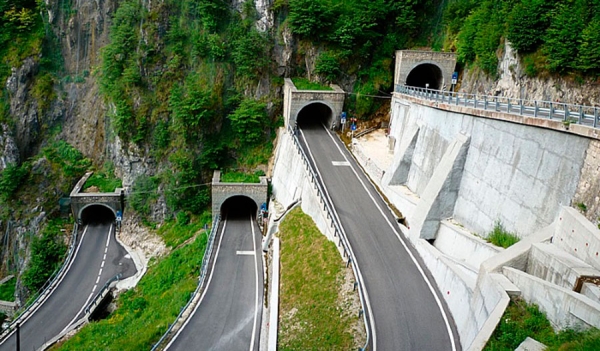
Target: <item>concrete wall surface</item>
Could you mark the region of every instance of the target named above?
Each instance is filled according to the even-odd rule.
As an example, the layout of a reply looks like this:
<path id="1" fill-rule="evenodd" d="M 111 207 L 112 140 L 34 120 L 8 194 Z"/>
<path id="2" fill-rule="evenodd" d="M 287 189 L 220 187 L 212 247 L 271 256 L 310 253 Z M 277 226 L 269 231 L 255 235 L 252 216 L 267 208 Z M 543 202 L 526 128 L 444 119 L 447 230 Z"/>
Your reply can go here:
<path id="1" fill-rule="evenodd" d="M 580 213 L 573 208 L 564 206 L 561 209 L 558 222 L 558 226 L 553 240 L 553 244 L 590 265 L 596 269 L 600 270 L 600 230 Z"/>
<path id="2" fill-rule="evenodd" d="M 330 240 L 336 243 L 340 239 L 334 237 L 334 230 L 319 198 L 314 184 L 310 181 L 310 176 L 301 155 L 294 144 L 292 137 L 285 129 L 281 128 L 278 131 L 278 142 L 275 154 L 275 160 L 272 178 L 273 195 L 283 207 L 287 207 L 296 200 L 301 199 L 301 209 L 312 218 L 321 232 Z M 338 250 L 342 253 L 340 246 L 338 244 Z"/>
<path id="3" fill-rule="evenodd" d="M 564 251 L 560 250 L 556 245 L 548 243 L 537 243 L 532 245 L 529 255 L 528 263 L 526 272 L 532 275 L 562 287 L 568 289 L 573 290 L 579 277 L 583 276 L 596 276 L 600 277 L 600 272 L 588 264 Z"/>
<path id="4" fill-rule="evenodd" d="M 448 220 L 443 220 L 438 231 L 434 245 L 439 250 L 443 253 L 450 256 L 463 261 L 470 266 L 478 270 L 482 262 L 505 250 L 488 243 L 484 240 L 477 237 L 455 224 Z"/>
<path id="5" fill-rule="evenodd" d="M 540 308 L 544 312 L 551 323 L 556 329 L 600 327 L 600 304 L 583 295 L 558 286 L 539 278 L 533 276 L 519 270 L 509 267 L 504 267 L 503 272 L 514 284 L 518 286 L 522 293 L 522 297 L 528 302 L 537 304 Z"/>
<path id="6" fill-rule="evenodd" d="M 395 152 L 414 135 L 415 128 L 419 129 L 417 142 L 414 149 L 406 183 L 405 185 L 421 197 L 445 152 L 461 133 L 471 138 L 457 201 L 452 216 L 470 230 L 483 235 L 493 228 L 495 221 L 500 220 L 507 230 L 517 232 L 521 238 L 532 234 L 539 228 L 548 225 L 556 218 L 561 206 L 570 204 L 578 186 L 585 155 L 590 143 L 589 139 L 558 131 L 446 111 L 396 98 L 392 102 L 392 117 L 390 133 L 397 140 Z M 404 155 L 395 154 L 395 161 L 391 167 L 398 168 Z M 386 170 L 386 174 L 394 174 L 396 168 Z"/>

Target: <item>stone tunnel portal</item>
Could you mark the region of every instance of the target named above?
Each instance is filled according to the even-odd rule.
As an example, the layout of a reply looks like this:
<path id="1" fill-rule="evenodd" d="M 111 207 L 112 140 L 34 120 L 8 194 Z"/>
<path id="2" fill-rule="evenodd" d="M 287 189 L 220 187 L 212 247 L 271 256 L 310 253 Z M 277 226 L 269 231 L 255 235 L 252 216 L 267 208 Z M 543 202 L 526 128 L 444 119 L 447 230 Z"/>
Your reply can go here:
<path id="1" fill-rule="evenodd" d="M 297 119 L 298 126 L 301 128 L 305 128 L 322 124 L 329 128 L 331 127 L 331 124 L 334 120 L 332 109 L 324 103 L 314 102 L 304 107 L 298 112 Z"/>
<path id="2" fill-rule="evenodd" d="M 257 213 L 258 209 L 258 204 L 254 200 L 249 197 L 242 195 L 235 195 L 225 200 L 221 206 L 221 218 L 234 219 L 240 219 L 249 218 L 250 215 L 252 218 L 256 218 Z"/>
<path id="3" fill-rule="evenodd" d="M 407 77 L 406 81 L 406 85 L 409 86 L 424 88 L 428 87 L 430 89 L 439 90 L 443 88 L 443 73 L 441 69 L 436 65 L 428 63 L 424 63 L 416 66 L 410 72 Z"/>
<path id="4" fill-rule="evenodd" d="M 90 224 L 109 223 L 115 221 L 116 215 L 113 211 L 113 209 L 106 205 L 102 204 L 90 204 L 82 209 L 80 213 L 81 224 Z"/>

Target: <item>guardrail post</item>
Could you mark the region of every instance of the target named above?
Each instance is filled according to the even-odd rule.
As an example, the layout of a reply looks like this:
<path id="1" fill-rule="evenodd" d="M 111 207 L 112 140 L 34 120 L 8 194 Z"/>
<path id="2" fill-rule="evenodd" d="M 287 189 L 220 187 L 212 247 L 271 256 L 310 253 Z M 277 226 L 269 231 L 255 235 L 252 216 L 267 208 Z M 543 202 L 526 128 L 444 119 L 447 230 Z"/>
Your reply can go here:
<path id="1" fill-rule="evenodd" d="M 534 102 L 534 117 L 537 117 L 538 115 L 538 103 L 536 99 Z"/>
<path id="2" fill-rule="evenodd" d="M 566 104 L 564 106 L 564 119 L 566 122 L 569 118 L 569 111 Z"/>
<path id="3" fill-rule="evenodd" d="M 597 126 L 598 118 L 598 108 L 594 107 L 594 119 L 593 126 L 595 127 Z"/>
<path id="4" fill-rule="evenodd" d="M 510 113 L 511 111 L 511 100 L 512 99 L 508 98 L 507 105 L 507 113 Z"/>
<path id="5" fill-rule="evenodd" d="M 499 104 L 498 99 L 495 95 L 494 99 L 495 101 L 495 111 L 498 111 L 499 109 Z"/>
<path id="6" fill-rule="evenodd" d="M 524 105 L 523 103 L 523 99 L 520 99 L 520 115 L 523 115 Z"/>
<path id="7" fill-rule="evenodd" d="M 349 266 L 352 260 L 350 259 L 352 258 L 348 258 L 347 265 L 346 267 L 350 267 Z"/>
<path id="8" fill-rule="evenodd" d="M 487 110 L 488 104 L 487 95 L 484 95 L 484 110 Z"/>
<path id="9" fill-rule="evenodd" d="M 474 108 L 477 108 L 477 103 L 478 105 L 477 98 L 477 94 L 474 94 Z"/>
<path id="10" fill-rule="evenodd" d="M 554 107 L 552 102 L 550 102 L 549 118 L 552 119 L 552 117 L 555 111 L 554 112 Z"/>
<path id="11" fill-rule="evenodd" d="M 582 124 L 583 122 L 583 108 L 580 104 L 579 106 L 579 124 Z"/>

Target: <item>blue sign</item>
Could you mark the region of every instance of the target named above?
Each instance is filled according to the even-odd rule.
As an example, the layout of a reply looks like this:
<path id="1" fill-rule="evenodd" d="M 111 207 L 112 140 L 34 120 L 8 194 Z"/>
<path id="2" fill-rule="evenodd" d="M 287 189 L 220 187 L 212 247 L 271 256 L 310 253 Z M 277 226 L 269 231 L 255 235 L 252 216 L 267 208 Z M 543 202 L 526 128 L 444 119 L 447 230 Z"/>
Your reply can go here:
<path id="1" fill-rule="evenodd" d="M 454 80 L 458 79 L 458 72 L 453 72 L 452 77 L 453 81 Z"/>
<path id="2" fill-rule="evenodd" d="M 354 131 L 356 130 L 356 124 L 352 124 L 351 126 L 351 130 Z"/>
<path id="3" fill-rule="evenodd" d="M 342 112 L 341 114 L 341 118 L 344 119 L 346 119 L 346 112 Z"/>
<path id="4" fill-rule="evenodd" d="M 122 219 L 122 213 L 119 209 L 116 213 L 116 220 L 120 222 Z"/>
<path id="5" fill-rule="evenodd" d="M 262 203 L 261 207 L 261 211 L 266 211 L 267 207 L 266 203 Z"/>

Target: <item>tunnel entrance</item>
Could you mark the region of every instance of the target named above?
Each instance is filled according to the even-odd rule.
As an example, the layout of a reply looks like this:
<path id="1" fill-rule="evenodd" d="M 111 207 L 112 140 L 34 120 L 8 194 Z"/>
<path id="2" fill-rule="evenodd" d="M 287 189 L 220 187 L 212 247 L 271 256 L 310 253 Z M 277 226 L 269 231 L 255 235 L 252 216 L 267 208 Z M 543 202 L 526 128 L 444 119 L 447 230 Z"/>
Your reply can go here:
<path id="1" fill-rule="evenodd" d="M 443 74 L 440 68 L 436 65 L 427 63 L 428 64 L 421 64 L 412 69 L 408 75 L 406 81 L 406 85 L 409 86 L 424 88 L 427 88 L 427 83 L 429 89 L 439 90 L 443 88 Z"/>
<path id="2" fill-rule="evenodd" d="M 325 104 L 317 102 L 316 103 L 312 103 L 302 108 L 298 113 L 296 121 L 297 121 L 297 125 L 301 128 L 309 128 L 312 126 L 320 126 L 322 124 L 329 128 L 333 120 L 333 113 L 331 108 Z"/>
<path id="3" fill-rule="evenodd" d="M 82 209 L 80 217 L 82 224 L 101 224 L 110 223 L 116 220 L 115 214 L 112 209 L 105 205 L 101 204 L 92 204 Z"/>
<path id="4" fill-rule="evenodd" d="M 221 217 L 229 219 L 247 219 L 250 215 L 254 218 L 256 218 L 258 208 L 256 203 L 250 198 L 246 196 L 241 195 L 237 195 L 229 198 L 225 200 L 221 206 Z"/>

